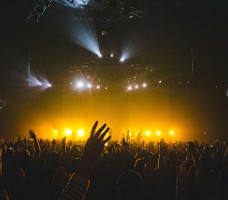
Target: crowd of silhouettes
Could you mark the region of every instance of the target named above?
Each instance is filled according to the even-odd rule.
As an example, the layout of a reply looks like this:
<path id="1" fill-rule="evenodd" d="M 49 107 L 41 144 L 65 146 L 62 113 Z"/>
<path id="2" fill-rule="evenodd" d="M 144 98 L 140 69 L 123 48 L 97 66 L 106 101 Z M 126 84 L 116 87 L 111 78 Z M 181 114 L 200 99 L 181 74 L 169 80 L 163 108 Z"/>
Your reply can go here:
<path id="1" fill-rule="evenodd" d="M 85 145 L 78 145 L 71 141 L 66 141 L 66 137 L 60 140 L 46 140 L 37 138 L 33 131 L 29 130 L 29 137 L 20 137 L 14 140 L 4 139 L 1 140 L 0 190 L 0 200 L 77 200 L 81 199 L 96 200 L 211 200 L 228 200 L 228 148 L 227 141 L 216 141 L 210 144 L 201 143 L 196 141 L 190 142 L 180 142 L 166 143 L 163 139 L 159 142 L 129 142 L 123 138 L 122 141 L 112 141 L 108 135 L 109 128 L 105 124 L 99 128 L 96 121 L 91 130 L 90 136 Z"/>

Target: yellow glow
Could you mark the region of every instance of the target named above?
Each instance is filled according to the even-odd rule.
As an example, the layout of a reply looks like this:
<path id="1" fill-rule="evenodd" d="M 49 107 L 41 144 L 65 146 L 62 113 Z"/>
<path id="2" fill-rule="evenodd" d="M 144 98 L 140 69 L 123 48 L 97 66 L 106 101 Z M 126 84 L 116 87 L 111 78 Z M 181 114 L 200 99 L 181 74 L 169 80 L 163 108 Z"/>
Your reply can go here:
<path id="1" fill-rule="evenodd" d="M 170 135 L 174 135 L 174 131 L 172 130 L 169 131 Z"/>
<path id="2" fill-rule="evenodd" d="M 84 130 L 81 129 L 77 131 L 77 135 L 80 137 L 83 137 L 84 135 Z"/>
<path id="3" fill-rule="evenodd" d="M 146 136 L 150 136 L 151 134 L 151 132 L 150 131 L 146 131 L 145 134 Z"/>
<path id="4" fill-rule="evenodd" d="M 157 136 L 160 136 L 161 135 L 161 131 L 159 130 L 157 130 L 156 133 Z"/>
<path id="5" fill-rule="evenodd" d="M 64 132 L 66 136 L 71 136 L 72 134 L 72 130 L 70 129 L 66 129 Z"/>
<path id="6" fill-rule="evenodd" d="M 108 143 L 105 143 L 105 146 L 108 146 Z"/>
<path id="7" fill-rule="evenodd" d="M 58 135 L 59 131 L 58 130 L 54 130 L 54 134 L 57 135 Z"/>

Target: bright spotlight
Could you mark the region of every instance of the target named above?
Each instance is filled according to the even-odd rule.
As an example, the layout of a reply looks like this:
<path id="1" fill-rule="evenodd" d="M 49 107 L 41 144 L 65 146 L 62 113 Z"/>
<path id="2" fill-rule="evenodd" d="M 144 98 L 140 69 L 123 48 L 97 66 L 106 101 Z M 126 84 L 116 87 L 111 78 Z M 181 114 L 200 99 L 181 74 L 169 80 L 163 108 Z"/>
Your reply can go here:
<path id="1" fill-rule="evenodd" d="M 50 84 L 46 79 L 41 85 L 45 88 L 51 88 L 52 86 L 51 82 Z"/>
<path id="2" fill-rule="evenodd" d="M 42 84 L 40 80 L 38 79 L 39 78 L 34 75 L 30 75 L 29 80 L 28 78 L 29 86 L 33 87 L 42 86 Z"/>
<path id="3" fill-rule="evenodd" d="M 161 134 L 160 130 L 157 130 L 156 133 L 157 136 L 160 136 Z"/>
<path id="4" fill-rule="evenodd" d="M 145 84 L 144 82 L 142 85 L 143 88 L 146 88 L 147 86 L 146 82 Z"/>
<path id="5" fill-rule="evenodd" d="M 140 87 L 137 85 L 135 85 L 135 89 L 138 89 Z"/>
<path id="6" fill-rule="evenodd" d="M 120 57 L 120 62 L 123 62 L 131 57 L 132 52 L 132 48 L 130 46 L 132 45 L 127 45 L 123 50 L 123 51 Z"/>
<path id="7" fill-rule="evenodd" d="M 110 57 L 113 58 L 114 56 L 113 52 L 112 54 L 111 52 Z"/>
<path id="8" fill-rule="evenodd" d="M 83 88 L 84 84 L 82 81 L 78 81 L 77 84 L 77 88 Z"/>
<path id="9" fill-rule="evenodd" d="M 77 131 L 77 135 L 80 137 L 83 137 L 84 135 L 84 130 L 81 129 Z"/>
<path id="10" fill-rule="evenodd" d="M 70 129 L 66 129 L 64 132 L 65 136 L 71 136 L 72 134 L 72 130 Z"/>
<path id="11" fill-rule="evenodd" d="M 54 134 L 57 135 L 58 135 L 59 131 L 58 130 L 54 130 Z"/>
<path id="12" fill-rule="evenodd" d="M 128 86 L 127 90 L 129 91 L 132 90 L 132 86 Z"/>
<path id="13" fill-rule="evenodd" d="M 170 130 L 169 133 L 170 135 L 174 135 L 174 131 L 172 130 Z"/>
<path id="14" fill-rule="evenodd" d="M 124 56 L 123 58 L 122 56 L 120 59 L 120 62 L 124 62 L 125 60 Z"/>
<path id="15" fill-rule="evenodd" d="M 93 53 L 99 57 L 101 58 L 102 56 L 100 50 L 96 32 L 93 21 L 88 21 L 87 18 L 79 17 L 75 17 L 69 18 L 64 16 L 61 20 L 61 24 L 58 25 L 61 27 L 57 27 L 56 30 L 57 31 L 61 30 L 61 34 L 63 35 L 75 43 Z M 76 3 L 78 1 L 83 2 L 89 0 L 70 0 L 72 1 L 66 0 L 56 0 L 59 1 L 63 1 L 68 4 L 70 8 L 72 4 L 73 5 L 80 5 Z M 83 3 L 83 5 L 87 5 L 85 4 Z"/>
<path id="16" fill-rule="evenodd" d="M 90 88 L 92 88 L 92 84 L 90 83 L 88 83 L 87 87 Z"/>
<path id="17" fill-rule="evenodd" d="M 100 85 L 97 85 L 96 88 L 99 89 L 100 89 Z"/>
<path id="18" fill-rule="evenodd" d="M 146 136 L 150 136 L 151 134 L 151 132 L 150 131 L 146 131 L 145 134 Z"/>
<path id="19" fill-rule="evenodd" d="M 31 74 L 28 80 L 28 85 L 31 87 L 36 87 L 42 89 L 40 90 L 44 90 L 53 86 L 51 85 L 53 84 L 49 83 L 49 82 L 46 77 L 45 77 L 41 75 L 35 76 L 37 75 L 32 74 L 32 76 Z"/>
<path id="20" fill-rule="evenodd" d="M 158 83 L 161 84 L 162 82 L 162 80 L 159 80 Z"/>

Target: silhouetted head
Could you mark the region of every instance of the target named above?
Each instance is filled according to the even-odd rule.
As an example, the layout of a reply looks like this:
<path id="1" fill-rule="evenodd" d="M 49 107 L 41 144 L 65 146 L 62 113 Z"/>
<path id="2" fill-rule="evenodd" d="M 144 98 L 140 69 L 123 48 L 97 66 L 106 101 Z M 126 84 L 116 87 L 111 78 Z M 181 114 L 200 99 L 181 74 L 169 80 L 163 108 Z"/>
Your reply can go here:
<path id="1" fill-rule="evenodd" d="M 118 177 L 118 190 L 123 200 L 138 200 L 142 199 L 143 193 L 143 185 L 141 175 L 133 171 L 126 171 Z"/>

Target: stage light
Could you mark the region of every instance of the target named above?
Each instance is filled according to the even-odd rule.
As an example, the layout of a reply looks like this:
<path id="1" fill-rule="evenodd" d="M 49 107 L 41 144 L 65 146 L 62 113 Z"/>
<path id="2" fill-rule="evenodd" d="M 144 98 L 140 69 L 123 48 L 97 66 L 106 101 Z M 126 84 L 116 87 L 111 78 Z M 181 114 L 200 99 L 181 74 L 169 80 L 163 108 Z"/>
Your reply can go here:
<path id="1" fill-rule="evenodd" d="M 162 80 L 159 80 L 158 83 L 161 84 L 162 82 Z"/>
<path id="2" fill-rule="evenodd" d="M 98 56 L 100 58 L 102 58 L 103 57 L 101 53 L 99 53 Z"/>
<path id="3" fill-rule="evenodd" d="M 46 77 L 42 76 L 41 74 L 36 76 L 36 75 L 33 74 L 29 76 L 28 81 L 28 85 L 31 87 L 36 87 L 42 90 L 46 90 L 48 88 L 52 87 L 52 84 L 48 81 Z"/>
<path id="4" fill-rule="evenodd" d="M 146 82 L 145 84 L 144 82 L 142 85 L 143 88 L 146 88 L 147 86 Z"/>
<path id="5" fill-rule="evenodd" d="M 113 58 L 114 56 L 113 52 L 112 54 L 111 52 L 110 57 Z"/>
<path id="6" fill-rule="evenodd" d="M 29 86 L 33 87 L 42 86 L 42 84 L 40 80 L 34 75 L 30 75 L 29 80 L 28 78 Z"/>
<path id="7" fill-rule="evenodd" d="M 146 131 L 145 134 L 146 136 L 150 136 L 151 134 L 151 132 L 150 131 Z"/>
<path id="8" fill-rule="evenodd" d="M 120 58 L 120 62 L 123 62 L 131 57 L 132 57 L 134 46 L 133 48 L 134 44 L 133 43 L 129 43 L 128 45 L 127 43 L 122 51 Z"/>
<path id="9" fill-rule="evenodd" d="M 54 130 L 54 134 L 57 135 L 58 135 L 59 131 L 58 130 Z"/>
<path id="10" fill-rule="evenodd" d="M 128 91 L 132 90 L 132 86 L 128 86 L 127 89 Z"/>
<path id="11" fill-rule="evenodd" d="M 99 57 L 99 58 L 103 57 L 100 50 L 96 32 L 93 21 L 88 21 L 86 17 L 74 17 L 70 18 L 67 16 L 65 17 L 63 16 L 60 23 L 55 28 L 56 32 L 59 32 L 60 29 L 61 31 L 60 33 L 73 42 L 93 53 Z M 70 6 L 73 3 L 69 3 Z M 75 0 L 71 1 L 74 2 Z M 67 2 L 67 0 L 64 1 Z"/>
<path id="12" fill-rule="evenodd" d="M 99 89 L 100 89 L 100 85 L 97 85 L 96 88 Z"/>
<path id="13" fill-rule="evenodd" d="M 90 83 L 88 83 L 87 87 L 90 88 L 92 88 L 92 84 Z"/>
<path id="14" fill-rule="evenodd" d="M 120 57 L 120 62 L 124 62 L 125 60 L 125 58 L 123 56 L 121 59 Z"/>
<path id="15" fill-rule="evenodd" d="M 83 137 L 84 135 L 84 130 L 81 129 L 77 131 L 77 135 L 80 137 Z"/>
<path id="16" fill-rule="evenodd" d="M 156 133 L 157 136 L 160 136 L 161 134 L 160 130 L 157 130 Z"/>
<path id="17" fill-rule="evenodd" d="M 71 136 L 72 134 L 72 130 L 70 129 L 66 129 L 64 132 L 65 136 Z"/>
<path id="18" fill-rule="evenodd" d="M 78 81 L 76 85 L 78 89 L 79 88 L 83 88 L 84 84 L 82 81 Z"/>
<path id="19" fill-rule="evenodd" d="M 138 89 L 140 87 L 137 85 L 135 85 L 135 89 Z"/>
<path id="20" fill-rule="evenodd" d="M 174 135 L 175 132 L 172 130 L 170 130 L 169 133 L 170 135 Z"/>
<path id="21" fill-rule="evenodd" d="M 48 87 L 52 87 L 52 84 L 48 83 L 47 86 Z"/>
<path id="22" fill-rule="evenodd" d="M 46 89 L 47 88 L 51 88 L 52 86 L 52 84 L 47 81 L 49 80 L 43 80 L 45 81 L 40 84 Z"/>

